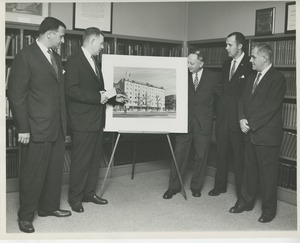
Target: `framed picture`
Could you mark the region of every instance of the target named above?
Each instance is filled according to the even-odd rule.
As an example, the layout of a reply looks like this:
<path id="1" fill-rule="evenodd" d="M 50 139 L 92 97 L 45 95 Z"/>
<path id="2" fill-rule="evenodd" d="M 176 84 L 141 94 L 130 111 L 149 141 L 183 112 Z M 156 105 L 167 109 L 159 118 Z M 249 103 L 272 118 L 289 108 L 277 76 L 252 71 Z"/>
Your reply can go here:
<path id="1" fill-rule="evenodd" d="M 286 2 L 286 6 L 285 23 L 285 33 L 295 33 L 296 29 L 296 2 L 288 2 L 287 4 Z"/>
<path id="2" fill-rule="evenodd" d="M 264 9 L 256 10 L 255 30 L 255 35 L 269 35 L 274 34 L 275 30 L 275 8 L 268 8 Z"/>
<path id="3" fill-rule="evenodd" d="M 102 31 L 111 33 L 112 31 L 112 3 L 106 3 L 108 2 L 103 3 L 99 2 L 95 3 L 91 2 L 89 3 L 74 3 L 73 25 L 73 29 L 85 29 L 89 27 L 96 27 L 100 29 Z"/>
<path id="4" fill-rule="evenodd" d="M 105 131 L 136 133 L 170 133 L 183 133 L 187 132 L 187 100 L 188 96 L 187 65 L 187 58 L 181 57 L 160 57 L 138 56 L 112 55 L 103 54 L 102 59 L 102 69 L 106 91 L 115 87 L 127 95 L 129 100 L 125 105 L 120 105 L 114 106 L 107 105 L 106 114 L 106 124 Z"/>
<path id="5" fill-rule="evenodd" d="M 39 25 L 44 19 L 45 17 L 49 16 L 49 4 L 47 3 L 40 3 L 42 2 L 34 3 L 28 3 L 22 2 L 24 3 L 7 3 L 5 4 L 6 10 L 5 15 L 6 13 L 5 19 L 6 21 L 13 22 L 18 22 L 31 24 L 35 24 Z"/>

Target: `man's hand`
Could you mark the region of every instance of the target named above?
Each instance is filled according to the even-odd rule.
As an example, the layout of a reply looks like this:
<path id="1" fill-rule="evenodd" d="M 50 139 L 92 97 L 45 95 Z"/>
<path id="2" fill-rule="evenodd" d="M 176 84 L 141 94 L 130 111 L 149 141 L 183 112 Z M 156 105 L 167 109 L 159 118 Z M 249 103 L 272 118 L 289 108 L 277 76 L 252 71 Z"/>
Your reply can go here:
<path id="1" fill-rule="evenodd" d="M 106 96 L 105 91 L 100 91 L 101 97 L 100 103 L 103 104 L 105 104 L 108 100 L 109 99 L 107 95 Z"/>
<path id="2" fill-rule="evenodd" d="M 30 133 L 19 133 L 18 136 L 18 142 L 25 144 L 28 144 L 30 139 Z"/>
<path id="3" fill-rule="evenodd" d="M 128 102 L 128 97 L 125 95 L 121 94 L 117 94 L 116 97 L 116 101 L 120 103 L 124 103 Z"/>
<path id="4" fill-rule="evenodd" d="M 250 127 L 249 127 L 247 119 L 243 119 L 241 120 L 240 121 L 240 127 L 243 133 L 247 134 L 250 129 Z"/>

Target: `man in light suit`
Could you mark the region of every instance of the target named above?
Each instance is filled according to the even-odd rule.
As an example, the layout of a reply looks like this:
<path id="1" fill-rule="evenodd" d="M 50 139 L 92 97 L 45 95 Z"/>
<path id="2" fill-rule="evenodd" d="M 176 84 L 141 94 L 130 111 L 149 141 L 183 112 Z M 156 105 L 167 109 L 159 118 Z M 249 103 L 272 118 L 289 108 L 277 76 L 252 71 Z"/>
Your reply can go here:
<path id="1" fill-rule="evenodd" d="M 282 104 L 286 89 L 286 81 L 284 75 L 272 67 L 272 61 L 273 55 L 271 47 L 267 44 L 263 43 L 259 43 L 254 46 L 251 53 L 252 69 L 257 71 L 249 76 L 242 96 L 238 105 L 238 113 L 241 131 L 244 133 L 246 143 L 244 176 L 242 185 L 241 196 L 236 203 L 230 210 L 231 213 L 239 213 L 252 210 L 254 206 L 258 180 L 262 203 L 262 214 L 258 221 L 262 223 L 266 223 L 272 221 L 276 214 L 277 204 L 277 185 L 279 158 L 280 148 L 282 140 Z"/>
<path id="2" fill-rule="evenodd" d="M 66 25 L 57 19 L 50 17 L 46 17 L 39 27 L 39 36 L 35 43 L 21 50 L 16 56 L 12 64 L 11 72 L 8 83 L 8 95 L 18 134 L 18 140 L 22 145 L 22 158 L 20 170 L 20 208 L 18 214 L 18 221 L 20 230 L 27 233 L 31 233 L 35 231 L 32 223 L 35 211 L 38 210 L 38 215 L 42 217 L 49 216 L 64 217 L 72 215 L 70 211 L 59 209 L 62 180 L 65 147 L 66 125 L 66 112 L 65 107 L 64 84 L 62 69 L 61 58 L 53 49 L 59 46 L 64 39 Z"/>
<path id="3" fill-rule="evenodd" d="M 78 52 L 71 56 L 67 62 L 65 75 L 66 79 L 67 107 L 68 123 L 72 131 L 73 150 L 71 156 L 69 194 L 69 202 L 73 211 L 81 213 L 85 211 L 81 202 L 91 202 L 102 205 L 107 204 L 107 200 L 97 196 L 95 191 L 98 179 L 102 149 L 103 135 L 103 129 L 105 125 L 105 115 L 106 103 L 109 98 L 105 90 L 101 69 L 99 64 L 95 58 L 103 48 L 104 34 L 97 28 L 92 27 L 85 30 L 83 37 L 83 45 Z M 115 101 L 123 103 L 127 98 L 123 95 L 117 93 Z"/>
<path id="4" fill-rule="evenodd" d="M 230 59 L 224 62 L 222 69 L 222 80 L 224 89 L 218 102 L 216 116 L 216 131 L 217 153 L 217 160 L 214 189 L 208 192 L 210 196 L 216 196 L 227 191 L 227 182 L 229 158 L 232 157 L 234 166 L 236 190 L 237 196 L 239 196 L 241 187 L 243 168 L 244 146 L 242 134 L 239 127 L 237 107 L 238 101 L 242 94 L 242 91 L 246 83 L 246 79 L 251 71 L 251 64 L 249 61 L 250 58 L 246 55 L 243 49 L 245 48 L 245 38 L 243 34 L 239 32 L 233 32 L 227 36 L 226 43 L 226 49 L 230 58 Z"/>
<path id="5" fill-rule="evenodd" d="M 200 197 L 203 183 L 211 135 L 213 120 L 213 104 L 215 95 L 219 95 L 222 89 L 219 75 L 203 67 L 204 63 L 202 51 L 197 50 L 188 55 L 188 66 L 189 70 L 188 79 L 188 133 L 184 134 L 177 134 L 175 142 L 175 156 L 181 177 L 184 175 L 188 161 L 190 149 L 193 145 L 195 152 L 195 160 L 192 177 L 190 185 L 193 197 Z M 170 199 L 181 190 L 178 176 L 174 164 L 171 168 L 169 183 L 169 187 L 163 196 L 164 199 Z"/>

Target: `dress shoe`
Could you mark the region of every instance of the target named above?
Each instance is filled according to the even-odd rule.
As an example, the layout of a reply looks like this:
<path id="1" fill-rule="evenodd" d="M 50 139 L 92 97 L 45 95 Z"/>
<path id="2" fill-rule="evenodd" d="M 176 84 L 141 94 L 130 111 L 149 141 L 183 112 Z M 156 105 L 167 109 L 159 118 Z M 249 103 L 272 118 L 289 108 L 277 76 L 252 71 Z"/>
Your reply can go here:
<path id="1" fill-rule="evenodd" d="M 245 211 L 249 211 L 253 210 L 253 207 L 246 206 L 239 203 L 237 203 L 234 207 L 230 208 L 229 212 L 232 213 L 241 213 Z"/>
<path id="2" fill-rule="evenodd" d="M 108 203 L 109 202 L 105 199 L 101 198 L 96 195 L 89 197 L 84 197 L 82 200 L 82 202 L 92 202 L 96 204 L 99 204 L 104 205 Z"/>
<path id="3" fill-rule="evenodd" d="M 38 212 L 38 216 L 43 217 L 51 216 L 60 217 L 66 217 L 71 216 L 71 212 L 72 211 L 59 209 L 51 212 L 47 212 L 39 210 Z"/>
<path id="4" fill-rule="evenodd" d="M 35 232 L 35 230 L 33 226 L 32 222 L 28 221 L 25 221 L 18 219 L 18 223 L 20 231 L 27 233 L 31 233 Z"/>
<path id="5" fill-rule="evenodd" d="M 166 199 L 170 199 L 180 191 L 176 189 L 169 189 L 164 193 L 163 198 Z"/>
<path id="6" fill-rule="evenodd" d="M 200 190 L 192 190 L 192 196 L 195 197 L 200 197 L 201 195 L 201 194 Z"/>
<path id="7" fill-rule="evenodd" d="M 81 202 L 77 202 L 75 203 L 70 205 L 72 210 L 76 212 L 80 213 L 84 212 L 84 209 Z"/>
<path id="8" fill-rule="evenodd" d="M 258 222 L 262 223 L 266 223 L 271 222 L 274 218 L 274 216 L 265 214 L 261 214 L 263 215 L 258 219 Z"/>
<path id="9" fill-rule="evenodd" d="M 214 189 L 210 191 L 209 191 L 208 195 L 211 196 L 217 196 L 222 193 L 225 193 L 227 191 L 225 190 L 220 190 Z"/>

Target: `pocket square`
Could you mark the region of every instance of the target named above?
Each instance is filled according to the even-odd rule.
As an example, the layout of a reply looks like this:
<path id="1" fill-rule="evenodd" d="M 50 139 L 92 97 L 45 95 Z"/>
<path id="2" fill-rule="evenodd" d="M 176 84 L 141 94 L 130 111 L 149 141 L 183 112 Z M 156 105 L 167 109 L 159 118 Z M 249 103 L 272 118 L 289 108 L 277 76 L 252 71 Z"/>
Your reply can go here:
<path id="1" fill-rule="evenodd" d="M 245 76 L 243 75 L 239 77 L 241 78 L 239 79 L 245 78 Z"/>

